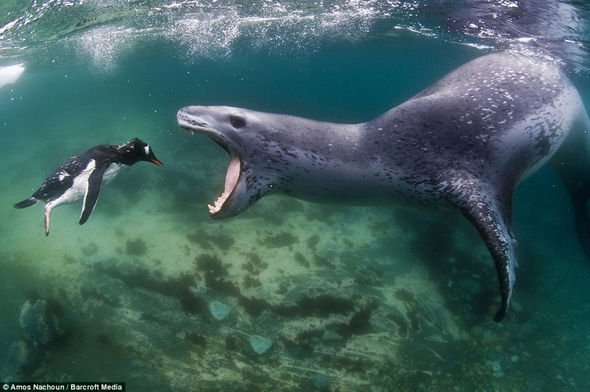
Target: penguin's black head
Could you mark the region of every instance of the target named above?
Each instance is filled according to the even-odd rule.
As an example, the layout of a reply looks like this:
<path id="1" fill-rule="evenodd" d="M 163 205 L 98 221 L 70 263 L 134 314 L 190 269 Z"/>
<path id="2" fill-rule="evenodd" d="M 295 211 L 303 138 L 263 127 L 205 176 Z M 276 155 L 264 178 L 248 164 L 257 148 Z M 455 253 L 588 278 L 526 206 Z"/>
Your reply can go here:
<path id="1" fill-rule="evenodd" d="M 159 166 L 163 166 L 163 164 L 157 159 L 152 150 L 150 146 L 139 138 L 135 138 L 120 146 L 119 147 L 123 156 L 123 163 L 130 165 L 140 161 L 150 161 Z"/>

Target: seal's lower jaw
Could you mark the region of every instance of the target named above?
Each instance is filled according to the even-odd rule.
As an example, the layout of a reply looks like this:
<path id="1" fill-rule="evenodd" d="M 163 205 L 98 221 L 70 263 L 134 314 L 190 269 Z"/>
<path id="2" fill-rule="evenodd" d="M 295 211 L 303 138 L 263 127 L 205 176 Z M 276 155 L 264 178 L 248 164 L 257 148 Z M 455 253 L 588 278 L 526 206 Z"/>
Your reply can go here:
<path id="1" fill-rule="evenodd" d="M 225 183 L 223 192 L 221 194 L 214 203 L 208 205 L 210 216 L 213 218 L 220 218 L 229 208 L 234 198 L 234 193 L 241 175 L 241 160 L 238 154 L 230 152 L 231 160 L 226 173 Z"/>
<path id="2" fill-rule="evenodd" d="M 230 216 L 233 214 L 227 214 L 234 200 L 235 191 L 241 177 L 242 167 L 242 159 L 236 150 L 217 132 L 211 129 L 204 124 L 199 124 L 193 125 L 179 119 L 179 125 L 186 130 L 192 135 L 198 133 L 206 135 L 227 151 L 230 156 L 231 160 L 226 173 L 224 188 L 222 192 L 217 199 L 213 203 L 208 205 L 209 212 L 211 217 L 219 219 L 225 216 Z"/>

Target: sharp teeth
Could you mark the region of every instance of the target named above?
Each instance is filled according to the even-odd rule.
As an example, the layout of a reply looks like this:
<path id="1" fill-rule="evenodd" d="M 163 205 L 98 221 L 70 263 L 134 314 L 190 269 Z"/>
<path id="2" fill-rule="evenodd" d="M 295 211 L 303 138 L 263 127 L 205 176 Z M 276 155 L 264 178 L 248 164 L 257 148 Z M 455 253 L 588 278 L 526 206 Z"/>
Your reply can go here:
<path id="1" fill-rule="evenodd" d="M 208 208 L 211 215 L 217 214 L 221 211 L 228 199 L 232 194 L 236 187 L 239 180 L 239 172 L 241 164 L 239 159 L 237 156 L 233 156 L 227 171 L 226 176 L 224 187 L 223 191 L 218 197 L 212 204 L 208 204 Z"/>
<path id="2" fill-rule="evenodd" d="M 221 196 L 213 203 L 215 204 L 208 204 L 208 208 L 210 213 L 212 214 L 218 212 L 221 207 L 222 207 L 224 198 L 223 200 L 222 196 Z"/>
<path id="3" fill-rule="evenodd" d="M 194 135 L 195 134 L 194 130 L 190 129 L 192 130 L 189 131 L 191 135 Z"/>

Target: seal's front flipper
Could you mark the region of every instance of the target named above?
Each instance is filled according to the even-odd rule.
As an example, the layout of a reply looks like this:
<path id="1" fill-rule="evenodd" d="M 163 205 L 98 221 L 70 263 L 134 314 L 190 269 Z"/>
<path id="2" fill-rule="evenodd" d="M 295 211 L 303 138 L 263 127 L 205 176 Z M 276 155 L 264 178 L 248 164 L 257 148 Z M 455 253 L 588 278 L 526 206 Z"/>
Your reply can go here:
<path id="1" fill-rule="evenodd" d="M 511 191 L 509 197 L 495 197 L 492 192 L 477 189 L 470 189 L 464 203 L 459 206 L 460 210 L 477 229 L 491 254 L 495 264 L 498 276 L 501 295 L 501 306 L 494 318 L 497 323 L 504 318 L 509 308 L 515 281 L 515 270 L 517 266 L 516 249 L 516 241 L 510 229 L 511 203 Z"/>
<path id="2" fill-rule="evenodd" d="M 101 189 L 102 180 L 106 167 L 101 167 L 96 168 L 90 175 L 88 179 L 88 183 L 86 191 L 83 202 L 82 210 L 79 222 L 80 225 L 84 224 L 87 221 L 94 209 Z"/>

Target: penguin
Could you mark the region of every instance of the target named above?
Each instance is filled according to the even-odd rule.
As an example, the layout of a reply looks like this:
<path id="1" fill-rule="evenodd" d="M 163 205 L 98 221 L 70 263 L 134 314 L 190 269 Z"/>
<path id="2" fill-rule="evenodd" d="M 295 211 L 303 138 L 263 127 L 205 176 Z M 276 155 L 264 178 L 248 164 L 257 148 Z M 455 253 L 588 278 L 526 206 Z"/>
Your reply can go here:
<path id="1" fill-rule="evenodd" d="M 49 236 L 50 216 L 52 209 L 60 205 L 73 203 L 83 197 L 83 203 L 79 222 L 80 226 L 87 221 L 94 209 L 101 189 L 102 182 L 109 183 L 123 166 L 130 166 L 140 161 L 150 161 L 159 166 L 164 166 L 156 157 L 148 144 L 138 138 L 134 138 L 126 143 L 119 145 L 98 145 L 79 155 L 73 157 L 50 174 L 43 182 L 39 189 L 33 193 L 31 197 L 15 204 L 14 207 L 18 209 L 29 207 L 41 201 L 45 202 L 44 213 L 44 223 L 45 235 Z"/>

